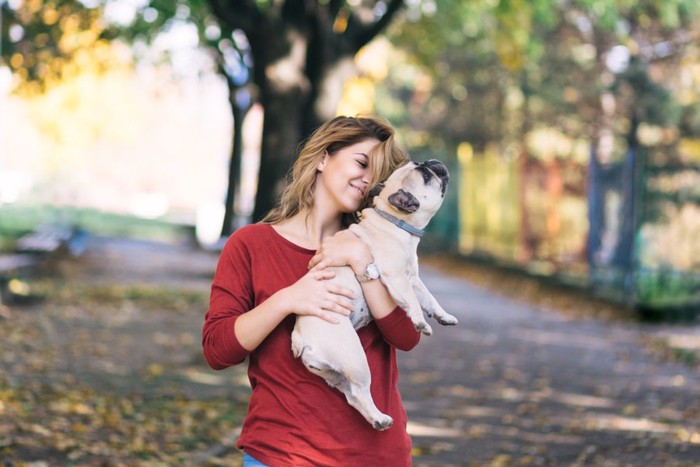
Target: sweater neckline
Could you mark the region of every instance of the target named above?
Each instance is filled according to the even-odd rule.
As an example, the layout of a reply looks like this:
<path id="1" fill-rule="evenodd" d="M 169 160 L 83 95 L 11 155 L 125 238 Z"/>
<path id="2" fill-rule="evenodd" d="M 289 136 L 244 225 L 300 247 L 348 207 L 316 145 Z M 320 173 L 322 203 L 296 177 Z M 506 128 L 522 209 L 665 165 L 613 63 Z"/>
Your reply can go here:
<path id="1" fill-rule="evenodd" d="M 268 226 L 275 236 L 284 244 L 293 249 L 302 253 L 307 254 L 314 255 L 316 252 L 316 250 L 309 249 L 296 244 L 289 240 L 283 236 L 270 224 L 263 224 Z"/>

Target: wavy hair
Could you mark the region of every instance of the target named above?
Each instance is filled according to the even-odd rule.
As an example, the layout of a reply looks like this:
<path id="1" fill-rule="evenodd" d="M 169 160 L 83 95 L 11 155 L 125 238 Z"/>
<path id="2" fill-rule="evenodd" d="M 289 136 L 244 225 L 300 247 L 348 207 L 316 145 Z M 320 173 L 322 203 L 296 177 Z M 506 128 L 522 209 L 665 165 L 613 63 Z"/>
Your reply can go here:
<path id="1" fill-rule="evenodd" d="M 314 193 L 318 165 L 326 152 L 330 157 L 344 148 L 369 139 L 377 139 L 380 143 L 368 154 L 370 171 L 369 188 L 385 180 L 392 172 L 408 160 L 406 153 L 396 144 L 394 136 L 395 131 L 386 120 L 372 116 L 356 117 L 338 116 L 322 124 L 302 145 L 297 158 L 287 177 L 287 183 L 275 208 L 269 212 L 261 222 L 269 224 L 276 224 L 312 207 L 314 200 Z M 357 213 L 344 213 L 342 225 L 346 226 L 357 221 Z M 369 201 L 366 194 L 359 209 L 368 207 Z"/>

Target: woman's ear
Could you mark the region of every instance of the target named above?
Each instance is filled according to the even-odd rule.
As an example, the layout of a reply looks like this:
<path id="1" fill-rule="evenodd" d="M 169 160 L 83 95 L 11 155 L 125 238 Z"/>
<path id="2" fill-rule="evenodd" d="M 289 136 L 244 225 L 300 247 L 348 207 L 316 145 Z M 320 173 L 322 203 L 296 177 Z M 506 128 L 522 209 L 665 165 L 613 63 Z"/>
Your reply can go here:
<path id="1" fill-rule="evenodd" d="M 329 156 L 327 151 L 324 151 L 324 153 L 321 159 L 318 164 L 317 169 L 320 172 L 322 172 L 325 167 L 327 160 Z"/>

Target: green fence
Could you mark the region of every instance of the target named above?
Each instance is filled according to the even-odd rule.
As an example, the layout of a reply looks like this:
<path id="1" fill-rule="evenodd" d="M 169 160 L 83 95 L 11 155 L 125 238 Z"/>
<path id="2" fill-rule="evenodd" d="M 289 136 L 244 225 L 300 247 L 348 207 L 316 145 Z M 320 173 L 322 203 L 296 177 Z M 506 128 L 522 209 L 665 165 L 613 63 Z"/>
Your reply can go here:
<path id="1" fill-rule="evenodd" d="M 474 156 L 468 150 L 460 154 L 458 172 L 459 250 L 466 255 L 476 255 L 518 266 L 528 271 L 589 287 L 595 294 L 615 299 L 646 310 L 697 309 L 700 302 L 700 165 L 691 162 L 660 163 L 651 150 L 630 150 L 613 163 L 601 164 L 593 154 L 589 165 L 558 158 L 540 159 L 524 154 L 508 158 L 493 149 Z"/>

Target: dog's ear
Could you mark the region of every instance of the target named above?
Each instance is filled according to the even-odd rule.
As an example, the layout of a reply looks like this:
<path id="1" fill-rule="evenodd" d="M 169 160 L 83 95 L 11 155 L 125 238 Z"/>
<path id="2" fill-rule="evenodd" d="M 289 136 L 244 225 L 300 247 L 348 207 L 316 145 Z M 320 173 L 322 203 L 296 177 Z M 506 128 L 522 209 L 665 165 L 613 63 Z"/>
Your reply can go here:
<path id="1" fill-rule="evenodd" d="M 369 190 L 368 195 L 370 198 L 379 195 L 382 190 L 384 189 L 385 185 L 386 184 L 380 183 L 378 184 Z"/>
<path id="2" fill-rule="evenodd" d="M 404 189 L 400 189 L 388 197 L 388 202 L 399 210 L 408 213 L 413 213 L 420 207 L 420 203 L 417 198 L 410 193 L 403 190 Z"/>

